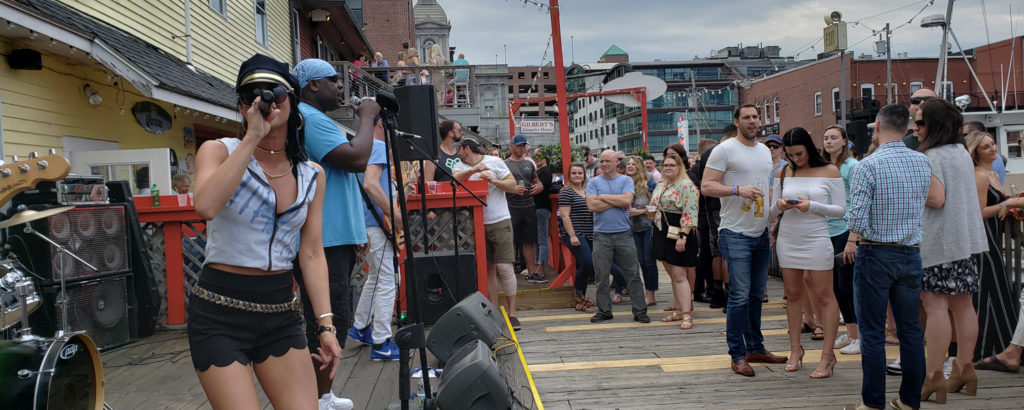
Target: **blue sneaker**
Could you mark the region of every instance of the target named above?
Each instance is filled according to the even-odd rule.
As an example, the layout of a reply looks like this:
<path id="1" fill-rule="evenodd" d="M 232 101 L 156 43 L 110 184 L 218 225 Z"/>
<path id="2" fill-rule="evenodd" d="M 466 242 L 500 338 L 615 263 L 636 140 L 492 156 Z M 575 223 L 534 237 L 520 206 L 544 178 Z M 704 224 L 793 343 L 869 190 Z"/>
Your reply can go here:
<path id="1" fill-rule="evenodd" d="M 356 328 L 353 326 L 347 333 L 347 337 L 352 340 L 360 343 L 364 345 L 372 345 L 372 335 L 369 327 L 361 330 Z"/>
<path id="2" fill-rule="evenodd" d="M 378 348 L 372 348 L 370 354 L 370 359 L 373 361 L 391 361 L 400 359 L 400 351 L 393 341 L 388 339 Z M 410 350 L 410 357 L 412 352 Z"/>

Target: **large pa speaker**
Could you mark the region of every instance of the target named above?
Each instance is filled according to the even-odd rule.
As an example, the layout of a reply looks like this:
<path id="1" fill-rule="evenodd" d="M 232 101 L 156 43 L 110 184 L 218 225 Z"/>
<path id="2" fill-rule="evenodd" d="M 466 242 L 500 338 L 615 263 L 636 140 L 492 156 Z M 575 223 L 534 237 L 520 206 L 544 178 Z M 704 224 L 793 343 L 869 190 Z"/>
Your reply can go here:
<path id="1" fill-rule="evenodd" d="M 484 342 L 477 340 L 462 347 L 446 365 L 440 378 L 436 401 L 438 408 L 446 410 L 502 410 L 511 409 L 513 404 L 512 396 L 505 377 L 502 374 L 494 354 Z"/>
<path id="2" fill-rule="evenodd" d="M 871 137 L 868 133 L 867 121 L 862 120 L 848 122 L 846 129 L 848 138 L 854 145 L 854 154 L 862 154 L 866 153 L 871 143 Z"/>
<path id="3" fill-rule="evenodd" d="M 85 331 L 100 350 L 120 346 L 131 341 L 129 307 L 127 290 L 129 275 L 124 274 L 66 284 L 67 299 L 68 331 Z M 60 285 L 52 285 L 41 287 L 43 301 L 41 310 L 43 314 L 36 313 L 29 318 L 34 333 L 47 337 L 52 336 L 60 327 L 63 319 L 58 303 L 60 296 Z"/>
<path id="4" fill-rule="evenodd" d="M 502 334 L 505 327 L 503 318 L 499 310 L 480 292 L 474 292 L 447 311 L 434 325 L 427 340 L 427 346 L 434 355 L 442 362 L 448 362 L 464 346 L 478 340 L 482 341 L 488 346 L 494 345 Z"/>
<path id="5" fill-rule="evenodd" d="M 128 243 L 130 244 L 129 257 L 133 274 L 129 290 L 129 301 L 136 315 L 132 320 L 132 338 L 142 338 L 150 336 L 154 333 L 159 320 L 161 301 L 161 295 L 155 277 L 150 258 L 145 246 L 146 242 L 132 197 L 131 189 L 127 181 L 111 181 L 106 184 L 108 188 L 108 196 L 111 201 L 124 204 L 125 210 Z"/>
<path id="6" fill-rule="evenodd" d="M 44 240 L 17 227 L 8 230 L 12 247 L 21 257 L 21 262 L 40 277 L 42 285 L 58 284 L 63 273 L 65 281 L 71 282 L 130 272 L 131 268 L 128 249 L 125 207 L 116 205 L 104 206 L 80 206 L 68 211 L 30 222 L 32 228 L 69 250 L 98 269 L 94 271 L 69 255 L 52 246 Z M 30 206 L 34 209 L 45 209 L 47 206 Z"/>
<path id="7" fill-rule="evenodd" d="M 420 321 L 427 325 L 433 324 L 452 307 L 465 297 L 477 291 L 476 259 L 473 254 L 460 254 L 457 259 L 454 254 L 448 253 L 413 257 L 412 261 L 415 265 L 418 288 L 413 296 L 411 281 L 407 281 L 408 300 L 416 306 L 408 306 L 410 310 L 418 308 Z"/>
<path id="8" fill-rule="evenodd" d="M 397 128 L 401 131 L 418 135 L 423 139 L 404 140 L 400 138 L 396 145 L 395 153 L 401 161 L 437 158 L 439 143 L 436 100 L 435 91 L 433 85 L 412 85 L 394 88 L 394 94 L 400 106 L 397 122 Z M 415 149 L 409 145 L 415 144 Z"/>

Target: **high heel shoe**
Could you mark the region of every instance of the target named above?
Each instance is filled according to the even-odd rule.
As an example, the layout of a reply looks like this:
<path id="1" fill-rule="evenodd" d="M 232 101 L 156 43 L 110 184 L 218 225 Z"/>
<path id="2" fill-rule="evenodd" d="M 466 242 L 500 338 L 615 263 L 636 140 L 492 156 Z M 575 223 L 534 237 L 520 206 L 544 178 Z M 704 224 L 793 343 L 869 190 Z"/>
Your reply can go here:
<path id="1" fill-rule="evenodd" d="M 836 358 L 834 354 L 828 355 L 822 354 L 822 359 L 827 359 L 828 361 L 827 370 L 823 372 L 816 370 L 809 375 L 809 378 L 814 379 L 822 379 L 827 378 L 833 375 L 834 369 L 837 363 Z"/>
<path id="2" fill-rule="evenodd" d="M 946 381 L 941 371 L 937 371 L 930 376 L 927 376 L 922 386 L 921 401 L 927 401 L 933 392 L 935 395 L 935 402 L 941 404 L 945 404 L 947 389 Z"/>
<path id="3" fill-rule="evenodd" d="M 798 358 L 795 365 L 789 362 L 788 361 L 785 367 L 785 372 L 796 372 L 801 368 L 804 354 L 804 350 L 802 346 L 798 345 L 799 346 L 791 346 L 791 355 L 790 360 L 796 357 L 795 353 L 797 348 L 799 348 L 801 354 L 799 360 Z"/>
<path id="4" fill-rule="evenodd" d="M 954 360 L 952 373 L 947 381 L 947 392 L 952 393 L 958 392 L 964 388 L 964 393 L 970 396 L 976 396 L 978 379 L 975 371 L 973 363 L 969 363 L 961 368 Z"/>

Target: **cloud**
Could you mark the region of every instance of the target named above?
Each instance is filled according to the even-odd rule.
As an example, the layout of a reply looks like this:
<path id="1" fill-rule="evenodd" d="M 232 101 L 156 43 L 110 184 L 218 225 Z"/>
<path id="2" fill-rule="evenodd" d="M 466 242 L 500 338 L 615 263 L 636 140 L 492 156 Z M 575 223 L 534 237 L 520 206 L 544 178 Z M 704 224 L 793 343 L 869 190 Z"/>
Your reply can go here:
<path id="1" fill-rule="evenodd" d="M 612 43 L 629 52 L 631 61 L 682 60 L 707 56 L 714 50 L 736 45 L 779 45 L 785 57 L 800 52 L 800 58 L 812 58 L 821 51 L 823 16 L 833 10 L 840 10 L 849 24 L 849 43 L 856 54 L 873 53 L 874 30 L 881 30 L 888 21 L 894 29 L 905 23 L 929 1 L 902 0 L 824 1 L 760 0 L 669 1 L 647 0 L 560 0 L 560 14 L 564 61 L 595 62 Z M 452 23 L 451 42 L 475 64 L 505 63 L 512 65 L 535 65 L 541 62 L 550 33 L 550 15 L 534 6 L 523 7 L 520 0 L 438 0 Z M 906 52 L 911 56 L 931 57 L 938 54 L 941 30 L 920 28 L 920 16 L 945 13 L 946 1 L 936 0 L 912 22 L 894 31 L 892 35 L 893 53 Z M 955 2 L 951 26 L 965 49 L 987 44 L 982 2 Z M 1009 10 L 1012 4 L 1017 36 L 1024 32 L 1024 3 L 1012 0 L 989 0 L 983 3 L 987 10 L 989 36 L 993 42 L 1011 37 Z M 545 61 L 553 61 L 553 51 L 548 48 Z"/>

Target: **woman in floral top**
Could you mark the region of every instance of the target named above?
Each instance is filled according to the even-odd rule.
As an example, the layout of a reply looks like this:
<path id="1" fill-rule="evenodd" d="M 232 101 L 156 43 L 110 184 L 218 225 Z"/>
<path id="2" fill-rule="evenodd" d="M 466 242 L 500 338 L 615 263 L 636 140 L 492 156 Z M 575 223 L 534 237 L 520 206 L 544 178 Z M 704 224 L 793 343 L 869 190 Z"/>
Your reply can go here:
<path id="1" fill-rule="evenodd" d="M 652 204 L 656 206 L 654 243 L 653 247 L 655 258 L 662 261 L 672 280 L 673 296 L 677 310 L 662 320 L 665 322 L 682 320 L 680 328 L 686 330 L 692 328 L 692 285 L 691 280 L 695 275 L 695 266 L 698 247 L 696 233 L 699 192 L 696 187 L 683 171 L 683 160 L 680 156 L 670 153 L 663 161 L 662 182 L 657 185 L 652 196 Z M 678 239 L 669 239 L 668 234 L 671 227 L 679 227 Z"/>

